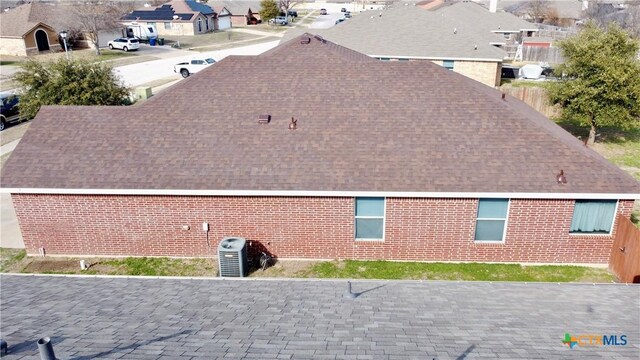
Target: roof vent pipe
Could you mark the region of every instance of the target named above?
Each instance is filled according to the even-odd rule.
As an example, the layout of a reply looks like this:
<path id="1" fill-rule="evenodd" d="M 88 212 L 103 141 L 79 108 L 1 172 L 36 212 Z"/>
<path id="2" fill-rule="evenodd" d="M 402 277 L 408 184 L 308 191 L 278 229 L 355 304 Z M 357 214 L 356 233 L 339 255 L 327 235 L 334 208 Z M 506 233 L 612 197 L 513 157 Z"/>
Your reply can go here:
<path id="1" fill-rule="evenodd" d="M 504 101 L 506 101 L 506 93 L 503 92 L 501 95 L 501 99 Z"/>
<path id="2" fill-rule="evenodd" d="M 566 184 L 567 182 L 566 176 L 564 175 L 564 171 L 561 169 L 559 174 L 557 174 L 556 179 L 558 184 Z"/>
<path id="3" fill-rule="evenodd" d="M 297 127 L 297 120 L 293 118 L 292 116 L 291 121 L 288 127 L 289 130 L 295 130 Z"/>
<path id="4" fill-rule="evenodd" d="M 457 28 L 454 28 L 453 33 L 456 34 L 457 34 Z"/>

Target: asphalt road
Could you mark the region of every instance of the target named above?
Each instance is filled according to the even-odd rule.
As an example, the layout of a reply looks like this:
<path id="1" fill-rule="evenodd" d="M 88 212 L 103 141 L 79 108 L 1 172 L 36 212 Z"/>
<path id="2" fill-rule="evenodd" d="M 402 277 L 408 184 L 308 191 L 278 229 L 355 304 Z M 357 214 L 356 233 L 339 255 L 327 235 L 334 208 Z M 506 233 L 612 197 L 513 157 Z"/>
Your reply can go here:
<path id="1" fill-rule="evenodd" d="M 346 281 L 292 280 L 246 280 L 108 278 L 40 276 L 4 276 L 0 277 L 0 332 L 9 345 L 8 359 L 39 359 L 35 341 L 45 336 L 51 337 L 56 356 L 64 360 L 98 359 L 419 359 L 607 359 L 611 360 L 638 359 L 640 355 L 640 286 L 617 285 L 457 282 L 368 281 L 354 282 L 353 291 L 359 294 L 355 299 L 345 298 Z M 618 346 L 577 346 L 572 349 L 562 342 L 567 332 L 572 336 L 587 334 L 626 336 L 627 344 Z"/>

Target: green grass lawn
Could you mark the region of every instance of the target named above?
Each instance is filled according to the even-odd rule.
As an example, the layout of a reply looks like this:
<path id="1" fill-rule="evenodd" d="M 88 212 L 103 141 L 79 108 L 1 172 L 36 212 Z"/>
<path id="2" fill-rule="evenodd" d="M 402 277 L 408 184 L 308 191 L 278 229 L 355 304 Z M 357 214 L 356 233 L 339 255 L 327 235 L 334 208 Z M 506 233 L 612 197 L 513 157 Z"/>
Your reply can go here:
<path id="1" fill-rule="evenodd" d="M 359 261 L 347 260 L 318 263 L 302 274 L 303 277 L 372 279 L 454 280 L 477 281 L 511 281 L 534 282 L 610 282 L 615 278 L 605 269 L 601 269 L 576 266 L 523 266 L 516 264 L 453 263 L 426 263 L 375 261 Z"/>
<path id="2" fill-rule="evenodd" d="M 0 248 L 0 272 L 6 272 L 12 269 L 12 267 L 23 260 L 26 256 L 26 251 L 22 249 L 16 249 Z"/>

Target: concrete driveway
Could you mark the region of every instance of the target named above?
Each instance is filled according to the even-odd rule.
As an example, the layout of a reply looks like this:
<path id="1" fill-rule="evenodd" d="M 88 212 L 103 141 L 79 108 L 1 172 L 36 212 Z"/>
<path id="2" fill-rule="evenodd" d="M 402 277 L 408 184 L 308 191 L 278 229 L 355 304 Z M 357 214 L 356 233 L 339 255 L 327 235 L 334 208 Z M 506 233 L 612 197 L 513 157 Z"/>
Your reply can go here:
<path id="1" fill-rule="evenodd" d="M 0 193 L 0 247 L 5 248 L 25 248 L 17 218 L 13 205 L 10 194 L 6 193 Z"/>
<path id="2" fill-rule="evenodd" d="M 615 285 L 452 282 L 354 282 L 353 290 L 361 294 L 355 299 L 344 298 L 346 281 L 290 280 L 241 280 L 63 277 L 2 275 L 0 279 L 1 323 L 0 332 L 9 345 L 8 359 L 38 359 L 36 341 L 43 336 L 51 336 L 57 357 L 65 360 L 100 359 L 367 359 L 637 359 L 640 354 L 640 286 Z M 565 333 L 574 334 L 626 335 L 628 342 L 625 346 L 569 347 L 562 343 Z"/>

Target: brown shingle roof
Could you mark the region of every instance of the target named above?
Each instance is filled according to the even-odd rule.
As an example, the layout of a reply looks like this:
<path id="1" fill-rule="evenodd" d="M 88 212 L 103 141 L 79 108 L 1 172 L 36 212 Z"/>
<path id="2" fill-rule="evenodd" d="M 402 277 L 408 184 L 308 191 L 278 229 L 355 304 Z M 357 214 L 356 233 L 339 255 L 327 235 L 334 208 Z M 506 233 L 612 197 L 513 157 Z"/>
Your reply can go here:
<path id="1" fill-rule="evenodd" d="M 15 37 L 19 38 L 23 36 L 37 25 L 38 25 L 39 21 L 34 21 L 30 19 L 31 8 L 31 4 L 27 4 L 11 9 L 5 12 L 0 13 L 0 36 L 5 37 Z"/>
<path id="2" fill-rule="evenodd" d="M 477 192 L 569 193 L 640 193 L 640 184 L 547 119 L 516 99 L 501 100 L 500 92 L 429 62 L 380 62 L 329 42 L 313 39 L 306 45 L 296 39 L 257 57 L 229 57 L 135 107 L 44 107 L 2 170 L 2 186 L 6 188 L 246 190 Z M 237 73 L 261 74 L 259 81 L 237 82 Z M 558 185 L 554 177 L 563 168 L 569 184 Z M 259 114 L 272 114 L 271 124 L 258 125 Z M 292 115 L 299 121 L 297 130 L 287 130 Z"/>

